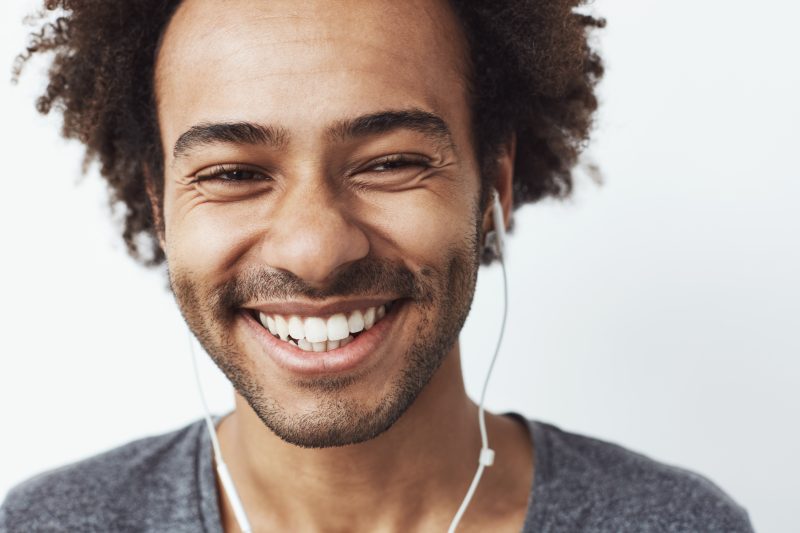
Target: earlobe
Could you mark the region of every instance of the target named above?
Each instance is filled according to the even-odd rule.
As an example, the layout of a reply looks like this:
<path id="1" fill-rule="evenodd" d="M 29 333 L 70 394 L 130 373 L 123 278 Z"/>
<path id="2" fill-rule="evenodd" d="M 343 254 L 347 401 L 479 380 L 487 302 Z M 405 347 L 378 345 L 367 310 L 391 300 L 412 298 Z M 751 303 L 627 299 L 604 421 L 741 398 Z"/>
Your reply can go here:
<path id="1" fill-rule="evenodd" d="M 516 134 L 512 133 L 509 138 L 501 147 L 495 161 L 493 188 L 497 193 L 503 213 L 504 229 L 508 228 L 510 224 L 511 215 L 513 208 L 513 185 L 514 165 L 516 150 Z M 490 201 L 487 210 L 484 214 L 484 233 L 494 229 L 494 202 Z"/>
<path id="2" fill-rule="evenodd" d="M 484 260 L 499 259 L 503 261 L 506 229 L 510 226 L 511 216 L 513 208 L 513 185 L 514 165 L 516 150 L 516 134 L 511 134 L 506 142 L 501 145 L 494 162 L 493 179 L 489 201 L 483 219 L 483 231 Z"/>
<path id="3" fill-rule="evenodd" d="M 517 139 L 515 132 L 512 132 L 507 140 L 503 145 L 499 154 L 497 162 L 497 169 L 494 186 L 498 193 L 500 204 L 503 210 L 503 219 L 505 223 L 505 228 L 509 227 L 513 206 L 513 182 Z"/>

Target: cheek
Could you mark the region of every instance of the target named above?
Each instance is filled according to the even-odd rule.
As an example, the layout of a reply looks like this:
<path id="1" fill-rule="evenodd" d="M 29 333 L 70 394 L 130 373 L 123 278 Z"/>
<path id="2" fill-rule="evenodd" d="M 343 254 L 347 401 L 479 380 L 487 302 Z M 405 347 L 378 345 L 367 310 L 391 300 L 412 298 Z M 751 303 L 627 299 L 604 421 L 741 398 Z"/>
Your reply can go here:
<path id="1" fill-rule="evenodd" d="M 200 195 L 191 191 L 178 196 L 173 196 L 173 202 L 168 202 L 165 198 L 165 228 L 166 252 L 168 263 L 197 274 L 212 275 L 222 275 L 244 255 L 252 247 L 264 230 L 262 222 L 268 218 L 263 204 L 244 202 L 237 204 L 208 202 Z"/>
<path id="2" fill-rule="evenodd" d="M 341 214 L 367 234 L 371 243 L 371 254 L 405 262 L 410 266 L 432 266 L 438 269 L 446 267 L 442 263 L 453 248 L 464 250 L 475 234 L 475 205 L 478 187 L 459 187 L 455 180 L 442 180 L 431 186 L 404 192 L 370 193 L 366 196 L 353 195 L 348 202 L 341 205 Z M 209 202 L 192 190 L 179 191 L 173 186 L 165 191 L 165 230 L 167 259 L 170 265 L 201 275 L 211 284 L 224 279 L 248 261 L 263 264 L 270 264 L 272 242 L 270 227 L 280 223 L 282 210 L 266 198 L 255 198 L 247 201 L 219 203 Z"/>
<path id="3" fill-rule="evenodd" d="M 464 191 L 455 192 L 445 195 L 436 194 L 431 191 L 420 191 L 412 194 L 390 195 L 373 203 L 373 207 L 380 222 L 379 231 L 385 238 L 406 261 L 426 265 L 435 265 L 441 262 L 453 247 L 464 248 L 472 237 L 475 231 L 474 199 Z"/>

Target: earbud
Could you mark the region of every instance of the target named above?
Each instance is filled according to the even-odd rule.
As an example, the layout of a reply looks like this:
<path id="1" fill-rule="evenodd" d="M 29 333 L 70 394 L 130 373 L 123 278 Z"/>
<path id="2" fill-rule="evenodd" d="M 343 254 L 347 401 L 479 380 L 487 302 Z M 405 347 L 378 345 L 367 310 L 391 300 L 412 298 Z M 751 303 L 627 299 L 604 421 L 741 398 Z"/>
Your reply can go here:
<path id="1" fill-rule="evenodd" d="M 506 230 L 503 209 L 499 198 L 499 194 L 497 190 L 493 188 L 492 190 L 494 230 L 496 233 L 496 245 L 499 258 L 502 260 L 504 252 Z"/>
<path id="2" fill-rule="evenodd" d="M 492 209 L 493 227 L 491 231 L 486 234 L 487 246 L 493 247 L 498 259 L 503 260 L 505 241 L 505 223 L 503 209 L 499 197 L 498 191 L 493 187 L 491 192 L 492 198 Z"/>

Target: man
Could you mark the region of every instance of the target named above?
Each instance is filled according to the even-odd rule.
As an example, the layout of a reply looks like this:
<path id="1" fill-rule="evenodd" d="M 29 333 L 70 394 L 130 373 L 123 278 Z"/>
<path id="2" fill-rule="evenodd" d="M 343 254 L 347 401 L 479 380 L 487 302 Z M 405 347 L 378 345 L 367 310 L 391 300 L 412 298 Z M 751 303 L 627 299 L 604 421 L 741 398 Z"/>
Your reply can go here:
<path id="1" fill-rule="evenodd" d="M 549 195 L 566 196 L 571 184 L 570 171 L 589 130 L 602 63 L 586 44 L 586 31 L 602 22 L 572 12 L 574 2 L 509 2 L 502 4 L 432 0 L 388 1 L 144 0 L 136 2 L 47 2 L 50 9 L 65 7 L 68 13 L 41 33 L 27 53 L 56 52 L 48 89 L 38 105 L 44 113 L 56 104 L 64 110 L 65 134 L 85 142 L 89 156 L 98 158 L 115 198 L 128 208 L 124 235 L 133 253 L 150 264 L 167 259 L 171 286 L 187 324 L 236 389 L 236 411 L 218 420 L 214 429 L 227 470 L 215 474 L 211 440 L 201 421 L 169 435 L 146 439 L 23 483 L 10 493 L 0 512 L 1 531 L 238 531 L 248 520 L 254 531 L 447 531 L 471 483 L 481 448 L 477 406 L 465 395 L 460 369 L 458 335 L 469 310 L 480 260 L 497 259 L 485 241 L 498 208 L 506 225 L 514 206 Z M 515 416 L 486 415 L 486 426 L 497 459 L 486 470 L 458 527 L 458 531 L 751 531 L 746 512 L 706 479 L 606 443 Z M 155 246 L 148 256 L 140 235 L 152 235 Z"/>

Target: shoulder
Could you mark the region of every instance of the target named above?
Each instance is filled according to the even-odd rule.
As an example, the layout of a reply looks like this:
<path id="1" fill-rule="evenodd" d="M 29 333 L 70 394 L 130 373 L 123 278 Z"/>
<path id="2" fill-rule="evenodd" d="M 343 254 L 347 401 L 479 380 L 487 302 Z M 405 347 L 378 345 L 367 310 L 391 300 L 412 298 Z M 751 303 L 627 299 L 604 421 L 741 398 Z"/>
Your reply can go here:
<path id="1" fill-rule="evenodd" d="M 692 471 L 662 463 L 613 443 L 565 431 L 551 424 L 529 420 L 537 456 L 537 472 L 534 490 L 543 498 L 551 519 L 594 531 L 657 531 L 752 532 L 752 528 L 746 511 L 709 479 Z"/>
<path id="2" fill-rule="evenodd" d="M 157 519 L 160 513 L 174 514 L 184 507 L 195 489 L 196 483 L 186 483 L 187 478 L 196 475 L 197 450 L 201 427 L 198 421 L 186 427 L 167 434 L 141 439 L 91 458 L 38 475 L 20 484 L 11 490 L 0 508 L 0 532 L 91 531 L 123 531 L 141 527 L 150 520 Z"/>

